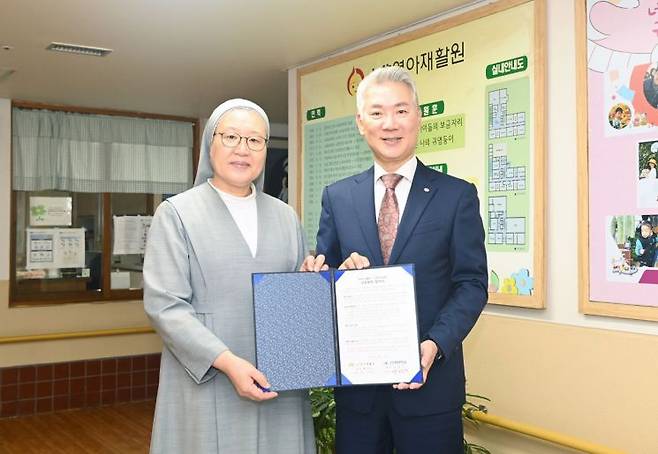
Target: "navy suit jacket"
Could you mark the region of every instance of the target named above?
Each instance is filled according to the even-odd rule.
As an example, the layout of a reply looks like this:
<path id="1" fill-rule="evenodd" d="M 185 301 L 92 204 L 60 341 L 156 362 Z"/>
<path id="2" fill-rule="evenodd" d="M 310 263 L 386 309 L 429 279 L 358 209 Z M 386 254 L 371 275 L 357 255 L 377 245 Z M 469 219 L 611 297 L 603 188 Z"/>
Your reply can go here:
<path id="1" fill-rule="evenodd" d="M 487 300 L 487 267 L 483 228 L 479 210 L 479 203 L 475 186 L 457 178 L 433 171 L 419 161 L 388 264 L 415 263 L 416 287 L 420 339 L 434 340 L 443 353 L 443 358 L 435 362 L 423 387 L 418 390 L 393 391 L 393 404 L 398 412 L 405 416 L 420 416 L 457 409 L 464 403 L 465 393 L 462 342 L 475 323 Z M 383 265 L 374 207 L 374 167 L 365 172 L 339 181 L 325 188 L 322 197 L 322 209 L 317 240 L 317 254 L 324 254 L 329 265 L 336 268 L 354 251 L 368 258 L 372 266 Z M 336 403 L 364 413 L 370 411 L 375 396 L 376 386 L 357 386 L 336 389 Z"/>

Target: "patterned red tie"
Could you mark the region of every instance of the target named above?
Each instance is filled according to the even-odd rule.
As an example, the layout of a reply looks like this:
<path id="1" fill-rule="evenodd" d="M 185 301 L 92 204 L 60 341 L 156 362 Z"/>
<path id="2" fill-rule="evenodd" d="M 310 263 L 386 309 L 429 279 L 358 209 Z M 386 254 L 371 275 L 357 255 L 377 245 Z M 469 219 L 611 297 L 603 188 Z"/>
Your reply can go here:
<path id="1" fill-rule="evenodd" d="M 399 217 L 399 212 L 397 199 L 395 193 L 395 188 L 402 178 L 402 176 L 397 174 L 386 174 L 381 176 L 382 181 L 386 187 L 386 191 L 381 204 L 378 221 L 378 230 L 381 249 L 384 264 L 388 264 L 395 239 L 397 234 Z"/>

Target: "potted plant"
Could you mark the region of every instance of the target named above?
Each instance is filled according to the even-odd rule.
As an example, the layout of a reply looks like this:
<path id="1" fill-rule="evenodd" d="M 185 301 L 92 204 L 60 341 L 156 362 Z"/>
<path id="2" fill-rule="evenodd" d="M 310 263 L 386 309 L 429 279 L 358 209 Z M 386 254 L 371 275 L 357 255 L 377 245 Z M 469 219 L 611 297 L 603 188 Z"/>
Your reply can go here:
<path id="1" fill-rule="evenodd" d="M 331 454 L 335 452 L 336 413 L 333 389 L 329 388 L 315 388 L 310 390 L 310 397 L 312 408 L 312 414 L 314 422 L 317 452 L 319 454 Z M 472 417 L 472 411 L 485 411 L 486 407 L 482 404 L 477 404 L 476 401 L 491 401 L 486 397 L 479 395 L 466 393 L 466 401 L 462 408 L 462 417 L 466 423 L 471 424 L 478 428 L 479 422 Z M 491 454 L 486 448 L 476 444 L 470 443 L 464 438 L 464 454 Z"/>

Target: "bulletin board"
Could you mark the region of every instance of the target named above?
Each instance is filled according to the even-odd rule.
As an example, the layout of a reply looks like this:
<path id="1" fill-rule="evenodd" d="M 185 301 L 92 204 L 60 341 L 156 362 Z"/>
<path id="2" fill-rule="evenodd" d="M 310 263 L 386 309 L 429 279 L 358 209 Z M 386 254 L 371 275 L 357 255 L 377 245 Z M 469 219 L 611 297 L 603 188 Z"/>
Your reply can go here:
<path id="1" fill-rule="evenodd" d="M 422 118 L 416 156 L 427 166 L 474 183 L 478 189 L 488 254 L 490 303 L 533 308 L 544 308 L 544 171 L 545 71 L 544 58 L 545 0 L 502 0 L 431 24 L 297 70 L 298 158 L 299 206 L 306 235 L 314 248 L 321 208 L 321 194 L 326 185 L 372 166 L 372 154 L 357 130 L 355 119 L 355 95 L 357 84 L 369 73 L 379 66 L 403 66 L 413 75 L 418 87 Z"/>
<path id="2" fill-rule="evenodd" d="M 658 8 L 656 1 L 616 2 L 579 0 L 576 4 L 576 28 L 578 47 L 579 198 L 580 228 L 580 308 L 582 313 L 658 321 L 658 179 L 656 175 L 656 163 L 658 156 Z"/>

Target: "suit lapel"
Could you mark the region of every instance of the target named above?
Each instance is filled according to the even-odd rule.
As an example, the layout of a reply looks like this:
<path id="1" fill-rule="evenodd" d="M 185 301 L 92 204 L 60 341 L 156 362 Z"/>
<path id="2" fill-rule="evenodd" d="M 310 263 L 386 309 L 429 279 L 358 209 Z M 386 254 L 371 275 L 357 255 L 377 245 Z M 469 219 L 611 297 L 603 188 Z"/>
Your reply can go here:
<path id="1" fill-rule="evenodd" d="M 392 264 L 396 263 L 400 255 L 411 235 L 417 223 L 424 212 L 430 200 L 435 196 L 437 189 L 433 184 L 437 174 L 426 167 L 419 161 L 414 177 L 403 215 L 398 230 L 395 242 L 393 246 L 389 263 Z"/>
<path id="2" fill-rule="evenodd" d="M 374 211 L 374 169 L 372 166 L 369 170 L 355 177 L 355 183 L 352 189 L 352 197 L 357 218 L 368 248 L 370 252 L 368 256 L 373 264 L 379 264 L 383 263 L 375 214 Z"/>

